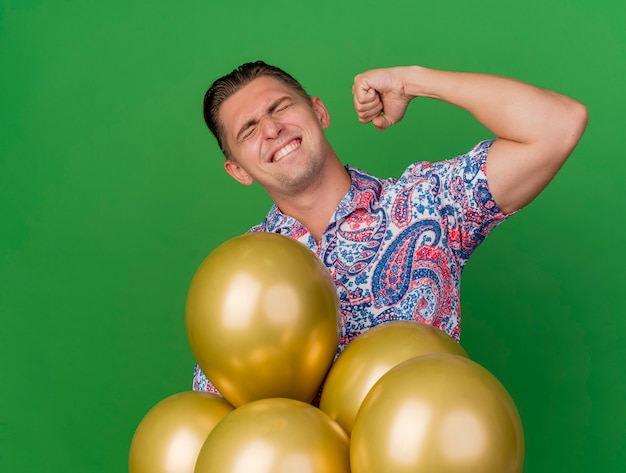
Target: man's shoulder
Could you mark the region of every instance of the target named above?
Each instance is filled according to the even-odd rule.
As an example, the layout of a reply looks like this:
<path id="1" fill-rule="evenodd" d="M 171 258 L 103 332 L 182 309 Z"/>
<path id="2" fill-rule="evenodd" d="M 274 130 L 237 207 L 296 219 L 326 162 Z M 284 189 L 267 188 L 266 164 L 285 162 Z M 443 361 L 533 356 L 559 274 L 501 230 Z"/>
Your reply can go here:
<path id="1" fill-rule="evenodd" d="M 269 232 L 274 232 L 282 219 L 280 218 L 282 214 L 278 211 L 277 207 L 274 203 L 269 211 L 261 222 L 249 228 L 248 233 Z"/>
<path id="2" fill-rule="evenodd" d="M 266 224 L 266 220 L 265 220 L 260 223 L 251 227 L 248 231 L 247 233 L 255 233 L 266 232 L 267 225 Z"/>
<path id="3" fill-rule="evenodd" d="M 248 233 L 262 232 L 279 233 L 295 238 L 302 233 L 301 227 L 303 227 L 297 220 L 290 216 L 282 213 L 276 204 L 273 204 L 268 212 L 262 222 L 251 227 L 248 231 Z"/>

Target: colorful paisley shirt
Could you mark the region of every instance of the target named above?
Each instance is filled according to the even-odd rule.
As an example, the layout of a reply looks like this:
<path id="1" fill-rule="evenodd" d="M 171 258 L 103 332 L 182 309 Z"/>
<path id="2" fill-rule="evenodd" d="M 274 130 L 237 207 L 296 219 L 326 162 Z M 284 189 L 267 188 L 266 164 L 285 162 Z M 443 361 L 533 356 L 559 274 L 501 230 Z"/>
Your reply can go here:
<path id="1" fill-rule="evenodd" d="M 262 223 L 252 228 L 250 232 L 273 232 L 288 236 L 301 242 L 317 254 L 329 270 L 335 282 L 340 302 L 342 319 L 338 354 L 358 335 L 372 327 L 393 320 L 415 320 L 436 326 L 458 340 L 460 335 L 460 280 L 462 271 L 469 257 L 494 227 L 507 218 L 498 208 L 491 195 L 485 173 L 486 156 L 493 141 L 483 141 L 466 154 L 438 163 L 418 162 L 409 166 L 400 177 L 382 180 L 347 165 L 352 181 L 350 190 L 340 202 L 318 245 L 304 226 L 292 217 L 285 215 L 274 205 Z M 217 392 L 196 364 L 193 383 L 193 390 Z"/>

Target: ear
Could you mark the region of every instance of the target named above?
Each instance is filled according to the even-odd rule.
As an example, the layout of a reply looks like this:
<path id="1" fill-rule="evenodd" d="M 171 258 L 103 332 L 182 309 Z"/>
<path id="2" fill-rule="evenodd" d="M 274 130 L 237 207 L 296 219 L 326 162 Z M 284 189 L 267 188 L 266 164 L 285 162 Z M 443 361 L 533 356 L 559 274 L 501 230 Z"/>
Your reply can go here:
<path id="1" fill-rule="evenodd" d="M 313 97 L 312 102 L 313 108 L 320 122 L 321 126 L 325 129 L 330 126 L 330 116 L 327 110 L 322 101 L 319 97 Z"/>
<path id="2" fill-rule="evenodd" d="M 253 179 L 242 167 L 233 161 L 228 158 L 224 163 L 224 168 L 228 174 L 240 183 L 244 185 L 249 186 L 253 183 Z"/>

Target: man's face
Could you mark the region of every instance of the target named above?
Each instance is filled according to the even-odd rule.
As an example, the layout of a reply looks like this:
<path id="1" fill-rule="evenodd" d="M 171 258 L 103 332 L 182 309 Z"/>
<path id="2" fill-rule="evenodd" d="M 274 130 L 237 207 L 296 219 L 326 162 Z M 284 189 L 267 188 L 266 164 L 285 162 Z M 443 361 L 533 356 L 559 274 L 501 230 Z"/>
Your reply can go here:
<path id="1" fill-rule="evenodd" d="M 272 197 L 294 195 L 305 190 L 322 167 L 331 150 L 323 131 L 331 122 L 322 101 L 314 97 L 312 106 L 296 92 L 275 78 L 269 77 L 259 77 L 224 101 L 218 114 L 231 157 L 224 165 L 227 172 L 240 183 L 248 185 L 257 180 Z"/>

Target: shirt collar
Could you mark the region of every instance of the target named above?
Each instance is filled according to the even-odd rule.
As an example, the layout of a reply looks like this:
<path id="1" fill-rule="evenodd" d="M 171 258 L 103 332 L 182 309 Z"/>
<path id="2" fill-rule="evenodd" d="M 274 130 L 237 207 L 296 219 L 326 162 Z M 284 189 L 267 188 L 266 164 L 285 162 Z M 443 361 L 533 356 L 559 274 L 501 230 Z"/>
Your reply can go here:
<path id="1" fill-rule="evenodd" d="M 337 221 L 359 209 L 370 211 L 376 206 L 382 192 L 383 184 L 381 180 L 358 169 L 350 166 L 346 166 L 351 178 L 351 186 L 348 192 L 339 203 L 333 216 L 331 222 Z"/>
<path id="2" fill-rule="evenodd" d="M 351 181 L 351 186 L 348 192 L 339 203 L 329 223 L 330 224 L 336 222 L 341 219 L 360 209 L 371 211 L 377 204 L 383 189 L 383 182 L 379 179 L 347 164 L 346 169 L 350 175 Z M 292 217 L 282 213 L 276 204 L 273 205 L 266 217 L 265 223 L 266 227 L 266 231 L 282 233 L 281 228 L 289 229 L 288 233 L 292 231 L 294 227 L 303 225 Z"/>

